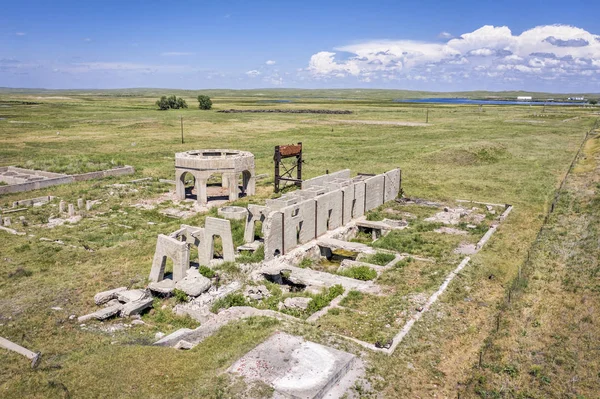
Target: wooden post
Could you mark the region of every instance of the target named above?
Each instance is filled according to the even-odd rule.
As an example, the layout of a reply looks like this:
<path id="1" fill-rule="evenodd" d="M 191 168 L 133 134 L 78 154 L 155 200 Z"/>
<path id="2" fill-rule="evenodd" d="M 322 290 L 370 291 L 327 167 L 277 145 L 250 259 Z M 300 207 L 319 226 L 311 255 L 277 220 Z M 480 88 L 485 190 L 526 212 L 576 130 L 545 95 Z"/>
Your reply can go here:
<path id="1" fill-rule="evenodd" d="M 428 115 L 429 111 L 427 107 L 426 112 L 426 123 L 428 123 Z"/>
<path id="2" fill-rule="evenodd" d="M 181 116 L 181 143 L 184 144 L 184 139 L 183 122 L 183 116 Z"/>

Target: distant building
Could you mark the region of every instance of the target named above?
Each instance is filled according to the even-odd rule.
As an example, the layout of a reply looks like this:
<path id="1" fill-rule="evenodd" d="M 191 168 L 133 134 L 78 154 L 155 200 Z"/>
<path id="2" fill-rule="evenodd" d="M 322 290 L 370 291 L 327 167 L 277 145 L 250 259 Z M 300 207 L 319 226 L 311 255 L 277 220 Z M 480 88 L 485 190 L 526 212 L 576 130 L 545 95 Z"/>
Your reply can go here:
<path id="1" fill-rule="evenodd" d="M 586 99 L 583 97 L 569 97 L 568 100 L 573 101 L 583 101 Z"/>
<path id="2" fill-rule="evenodd" d="M 530 96 L 518 96 L 517 99 L 517 101 L 531 101 L 532 99 L 532 97 Z"/>

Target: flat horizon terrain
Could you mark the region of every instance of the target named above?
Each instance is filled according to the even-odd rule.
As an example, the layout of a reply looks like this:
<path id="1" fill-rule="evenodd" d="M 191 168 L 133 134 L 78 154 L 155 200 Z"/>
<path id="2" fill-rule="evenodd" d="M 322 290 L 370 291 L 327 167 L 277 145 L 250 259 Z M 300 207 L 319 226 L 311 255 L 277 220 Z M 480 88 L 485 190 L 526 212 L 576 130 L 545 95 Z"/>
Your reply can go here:
<path id="1" fill-rule="evenodd" d="M 474 397 L 592 397 L 597 394 L 599 361 L 589 356 L 554 362 L 550 371 L 537 359 L 523 368 L 526 349 L 505 362 L 502 353 L 509 353 L 522 329 L 507 329 L 502 342 L 493 341 L 498 311 L 505 307 L 505 296 L 541 227 L 558 188 L 585 137 L 600 116 L 600 107 L 493 105 L 482 106 L 394 103 L 393 98 L 411 98 L 415 92 L 375 90 L 308 90 L 191 91 L 156 89 L 59 91 L 0 89 L 0 166 L 13 165 L 66 173 L 78 173 L 124 165 L 135 166 L 135 175 L 52 187 L 44 190 L 0 196 L 0 207 L 7 208 L 16 200 L 51 195 L 72 203 L 78 198 L 103 200 L 96 213 L 73 226 L 67 224 L 50 229 L 42 225 L 57 211 L 56 203 L 17 214 L 27 216 L 28 226 L 14 224 L 28 235 L 16 236 L 0 231 L 0 335 L 44 355 L 40 367 L 33 371 L 24 357 L 2 351 L 0 370 L 1 397 L 238 397 L 245 388 L 224 373 L 235 361 L 278 329 L 358 354 L 366 361 L 370 387 L 365 387 L 364 397 Z M 258 183 L 256 197 L 240 200 L 240 205 L 273 197 L 273 146 L 303 142 L 305 179 L 346 168 L 355 173 L 380 173 L 400 166 L 405 197 L 445 202 L 461 199 L 513 205 L 514 210 L 490 241 L 452 283 L 432 309 L 419 321 L 392 356 L 374 353 L 332 338 L 325 326 L 293 326 L 261 317 L 233 323 L 188 352 L 150 346 L 155 334 L 198 325 L 192 319 L 176 317 L 159 305 L 142 318 L 148 325 L 112 331 L 106 327 L 120 321 L 91 322 L 84 328 L 68 317 L 94 311 L 93 294 L 119 286 L 143 287 L 150 271 L 157 234 L 174 231 L 181 223 L 201 225 L 206 215 L 197 215 L 183 221 L 132 206 L 143 200 L 155 199 L 174 187 L 155 180 L 174 178 L 174 153 L 196 149 L 235 149 L 254 153 L 257 173 L 270 175 Z M 428 281 L 417 290 L 424 293 L 442 281 L 455 258 L 439 257 L 439 270 L 418 271 L 388 283 L 392 298 L 414 279 Z M 227 109 L 320 109 L 353 111 L 351 115 L 275 113 L 218 113 Z M 186 99 L 189 109 L 161 111 L 154 104 L 159 95 L 175 94 Z M 596 170 L 597 138 L 585 149 L 586 162 L 578 164 L 588 180 Z M 497 357 L 484 359 L 490 367 L 478 372 L 479 353 L 493 343 Z M 567 190 L 588 190 L 581 202 L 597 195 L 597 182 L 567 186 Z M 210 93 L 214 109 L 207 111 L 198 110 L 195 96 Z M 112 185 L 148 176 L 155 182 L 121 189 Z M 561 302 L 543 287 L 532 293 L 538 301 Z M 543 253 L 548 261 L 561 250 L 556 237 Z M 585 299 L 598 307 L 598 291 L 588 286 Z M 568 385 L 574 371 L 586 367 L 594 372 L 576 375 L 579 382 Z M 560 263 L 580 262 L 594 269 L 593 260 L 586 257 Z M 382 305 L 365 302 L 365 311 L 377 313 Z M 450 94 L 418 92 L 420 97 L 446 96 Z M 562 204 L 579 216 L 585 211 Z M 39 240 L 61 240 L 66 246 Z M 547 326 L 549 334 L 562 326 Z M 503 92 L 508 98 L 522 92 Z M 185 143 L 181 143 L 181 116 Z M 280 103 L 281 98 L 293 98 L 292 102 Z M 485 96 L 484 92 L 472 92 L 474 97 Z M 565 216 L 555 223 L 568 224 Z M 174 298 L 163 302 L 171 307 Z M 569 236 L 574 246 L 578 238 Z M 581 300 L 577 293 L 570 300 Z"/>

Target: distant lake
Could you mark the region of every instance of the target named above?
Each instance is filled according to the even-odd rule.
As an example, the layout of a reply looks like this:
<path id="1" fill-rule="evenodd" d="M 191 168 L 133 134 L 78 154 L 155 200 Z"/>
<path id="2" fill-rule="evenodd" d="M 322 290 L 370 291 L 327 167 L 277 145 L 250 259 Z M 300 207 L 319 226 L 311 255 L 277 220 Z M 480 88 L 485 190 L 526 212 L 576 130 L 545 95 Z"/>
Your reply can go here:
<path id="1" fill-rule="evenodd" d="M 514 101 L 492 100 L 477 100 L 465 98 L 422 98 L 420 99 L 394 99 L 393 102 L 406 103 L 429 103 L 452 104 L 488 105 L 561 105 L 584 105 L 584 102 L 546 102 L 546 103 L 539 101 Z"/>

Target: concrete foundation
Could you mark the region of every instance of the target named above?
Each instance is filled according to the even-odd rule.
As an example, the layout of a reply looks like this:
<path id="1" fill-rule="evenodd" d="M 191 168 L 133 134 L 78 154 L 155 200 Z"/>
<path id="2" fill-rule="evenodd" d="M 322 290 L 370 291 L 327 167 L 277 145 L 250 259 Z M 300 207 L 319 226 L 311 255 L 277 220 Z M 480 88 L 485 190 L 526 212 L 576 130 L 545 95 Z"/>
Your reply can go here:
<path id="1" fill-rule="evenodd" d="M 354 355 L 312 342 L 306 341 L 302 338 L 283 333 L 277 332 L 267 340 L 246 354 L 229 368 L 229 372 L 242 376 L 249 380 L 259 380 L 272 387 L 278 394 L 291 398 L 314 399 L 327 397 L 328 393 L 348 371 L 355 360 Z"/>

